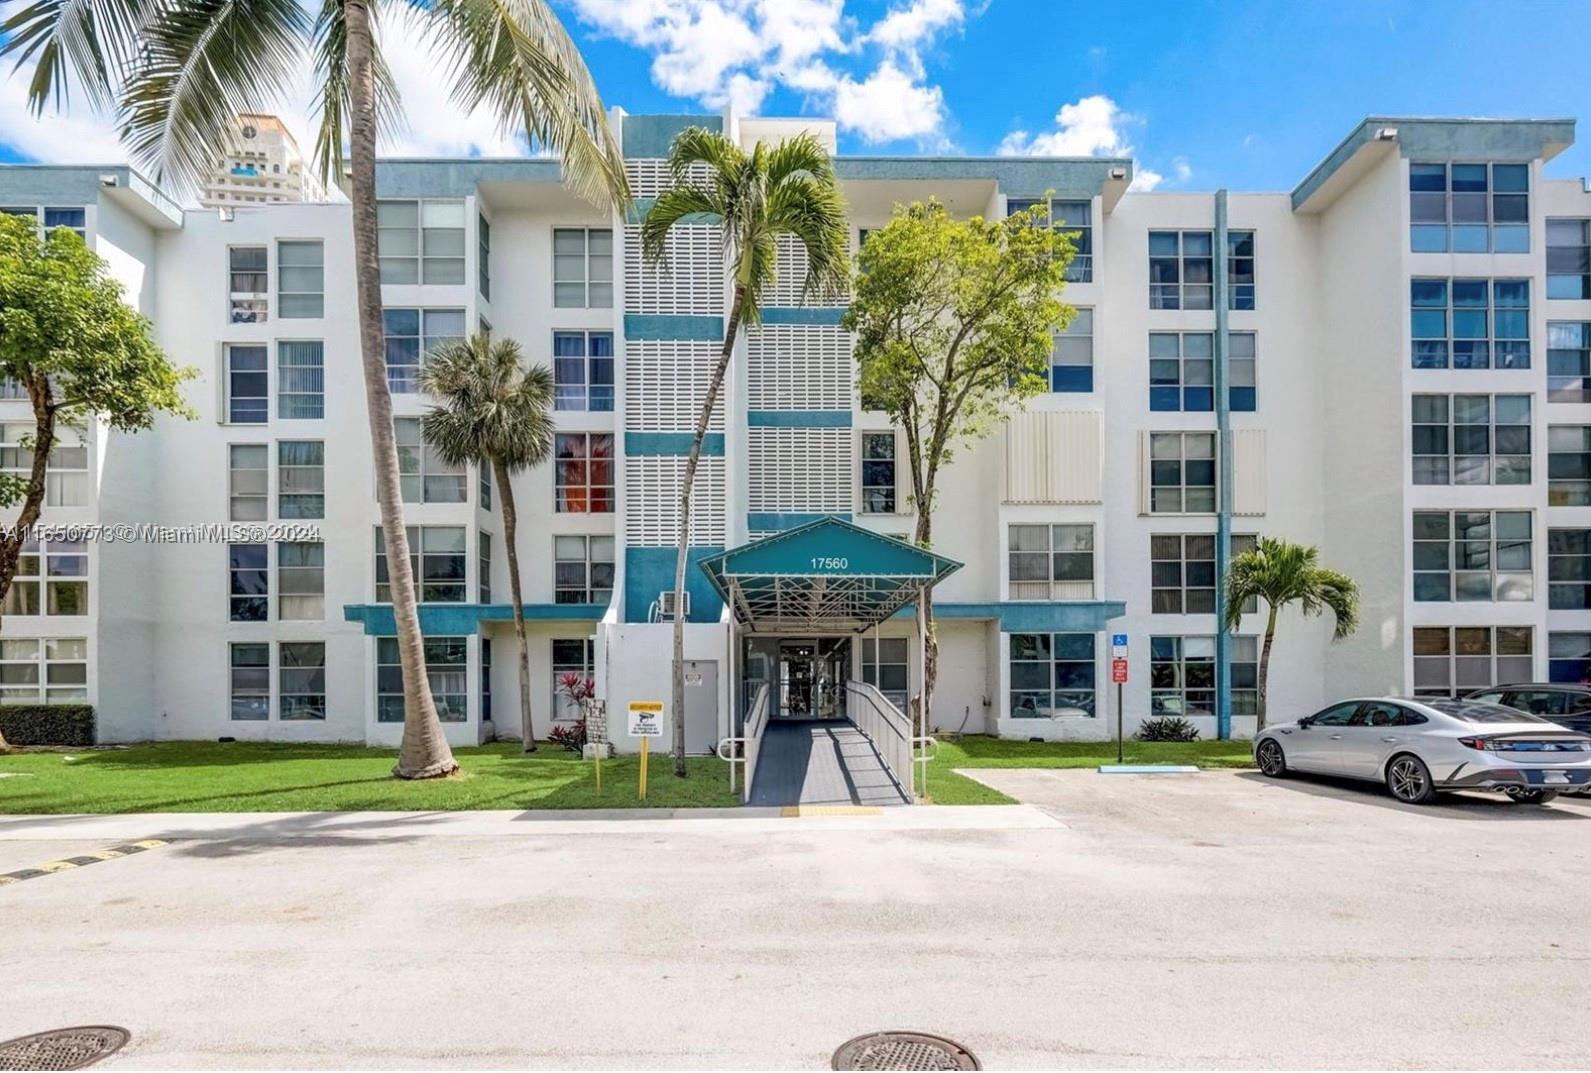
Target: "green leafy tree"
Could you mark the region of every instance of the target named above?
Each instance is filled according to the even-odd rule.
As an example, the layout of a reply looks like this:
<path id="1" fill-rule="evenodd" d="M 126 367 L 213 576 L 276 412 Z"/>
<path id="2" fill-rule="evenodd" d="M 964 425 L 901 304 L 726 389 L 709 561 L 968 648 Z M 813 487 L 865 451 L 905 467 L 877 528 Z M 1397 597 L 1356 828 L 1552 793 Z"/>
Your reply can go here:
<path id="1" fill-rule="evenodd" d="M 1254 548 L 1231 559 L 1226 582 L 1227 627 L 1234 630 L 1239 626 L 1244 605 L 1255 598 L 1267 603 L 1267 619 L 1258 668 L 1256 733 L 1266 725 L 1268 671 L 1279 610 L 1295 602 L 1305 617 L 1314 618 L 1329 611 L 1334 618 L 1333 640 L 1341 640 L 1352 634 L 1358 626 L 1359 592 L 1357 584 L 1348 576 L 1320 565 L 1318 548 L 1275 538 L 1260 537 Z"/>
<path id="2" fill-rule="evenodd" d="M 35 63 L 27 94 L 35 113 L 64 100 L 69 85 L 80 86 L 93 106 L 118 113 L 124 140 L 160 181 L 191 188 L 208 173 L 227 145 L 233 118 L 296 91 L 305 48 L 314 60 L 313 87 L 320 120 L 315 155 L 323 179 L 342 182 L 346 139 L 362 364 L 375 472 L 404 688 L 405 725 L 394 775 L 408 779 L 448 775 L 458 769 L 438 719 L 427 679 L 403 512 L 390 397 L 386 377 L 377 239 L 375 164 L 377 136 L 401 123 L 400 103 L 375 35 L 377 7 L 371 0 L 320 0 L 310 9 L 298 0 L 96 0 L 86 3 L 32 0 L 0 25 L 0 54 Z M 607 125 L 599 95 L 581 56 L 547 0 L 398 0 L 384 12 L 417 20 L 430 36 L 439 85 L 465 112 L 485 107 L 506 129 L 522 129 L 534 147 L 558 153 L 566 182 L 580 197 L 621 207 L 629 201 L 621 155 Z"/>
<path id="3" fill-rule="evenodd" d="M 32 459 L 26 475 L 0 474 L 0 508 L 21 507 L 12 526 L 0 532 L 0 605 L 10 591 L 28 530 L 38 522 L 45 497 L 48 462 L 62 427 L 84 429 L 92 420 L 119 432 L 133 433 L 150 427 L 160 413 L 192 417 L 181 393 L 181 384 L 194 370 L 175 368 L 155 342 L 149 322 L 125 302 L 121 285 L 111 276 L 105 261 L 89 250 L 78 234 L 61 227 L 42 237 L 32 218 L 0 214 L 0 376 L 17 383 L 31 404 L 35 425 L 26 448 Z M 7 747 L 0 735 L 0 752 Z"/>
<path id="4" fill-rule="evenodd" d="M 522 741 L 525 752 L 536 750 L 532 721 L 530 670 L 517 546 L 518 517 L 511 478 L 514 473 L 542 464 L 551 455 L 554 441 L 553 376 L 544 365 L 525 366 L 518 341 L 478 333 L 468 339 L 445 344 L 433 351 L 420 376 L 421 389 L 441 402 L 422 418 L 425 439 L 450 466 L 474 465 L 489 468 L 497 488 L 504 529 L 516 639 Z"/>
<path id="5" fill-rule="evenodd" d="M 962 448 L 987 436 L 1030 397 L 1048 390 L 1053 336 L 1067 325 L 1075 312 L 1061 300 L 1073 248 L 1070 237 L 1047 227 L 1047 207 L 1040 206 L 1001 220 L 953 219 L 941 203 L 933 200 L 897 207 L 888 225 L 871 233 L 859 251 L 855 295 L 843 322 L 853 333 L 863 407 L 885 411 L 903 431 L 916 520 L 914 539 L 922 547 L 931 547 L 940 477 Z M 925 639 L 925 679 L 918 717 L 926 735 L 938 663 L 931 601 L 921 600 L 918 612 Z"/>
<path id="6" fill-rule="evenodd" d="M 670 146 L 669 163 L 672 185 L 658 197 L 641 224 L 643 255 L 652 263 L 665 264 L 668 235 L 676 225 L 711 216 L 721 225 L 724 254 L 732 287 L 732 299 L 719 358 L 713 370 L 694 431 L 680 490 L 680 517 L 674 585 L 672 708 L 674 775 L 685 778 L 684 704 L 684 601 L 693 483 L 705 437 L 742 324 L 759 324 L 762 294 L 775 280 L 780 237 L 793 238 L 804 252 L 807 265 L 802 294 L 815 298 L 842 294 L 848 277 L 848 241 L 845 209 L 828 152 L 814 136 L 806 133 L 771 146 L 759 142 L 750 152 L 718 133 L 695 127 L 682 131 Z"/>

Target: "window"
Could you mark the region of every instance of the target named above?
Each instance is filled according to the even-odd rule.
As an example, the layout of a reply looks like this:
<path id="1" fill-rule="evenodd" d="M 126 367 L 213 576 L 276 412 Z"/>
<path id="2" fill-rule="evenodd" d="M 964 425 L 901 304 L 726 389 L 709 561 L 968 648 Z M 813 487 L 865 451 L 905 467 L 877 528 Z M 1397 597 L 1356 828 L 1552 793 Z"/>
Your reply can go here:
<path id="1" fill-rule="evenodd" d="M 463 637 L 426 637 L 422 644 L 428 680 L 439 719 L 443 722 L 464 722 L 467 717 L 467 639 Z M 377 638 L 377 721 L 383 723 L 402 723 L 404 716 L 404 696 L 398 643 L 395 637 Z"/>
<path id="2" fill-rule="evenodd" d="M 555 564 L 555 604 L 584 603 L 606 604 L 611 600 L 615 570 L 614 538 L 610 536 L 559 535 L 554 537 Z"/>
<path id="3" fill-rule="evenodd" d="M 462 503 L 467 501 L 467 474 L 464 466 L 450 466 L 441 457 L 437 450 L 424 441 L 422 419 L 418 418 L 394 418 L 403 502 L 411 503 Z"/>
<path id="4" fill-rule="evenodd" d="M 611 308 L 613 304 L 613 242 L 611 229 L 581 228 L 555 228 L 553 232 L 553 248 L 554 306 L 558 308 Z"/>
<path id="5" fill-rule="evenodd" d="M 482 637 L 480 641 L 480 717 L 483 722 L 491 721 L 493 717 L 491 684 L 492 670 L 492 643 L 490 638 Z"/>
<path id="6" fill-rule="evenodd" d="M 614 407 L 614 349 L 612 332 L 557 331 L 553 337 L 555 392 L 555 410 L 611 412 Z"/>
<path id="7" fill-rule="evenodd" d="M 1418 395 L 1412 395 L 1412 423 L 1413 483 L 1427 485 L 1529 484 L 1531 480 L 1531 400 L 1529 395 Z"/>
<path id="8" fill-rule="evenodd" d="M 20 616 L 81 616 L 88 614 L 88 560 L 86 544 L 81 540 L 57 539 L 45 541 L 42 546 L 37 539 L 29 538 L 21 545 L 16 572 L 5 600 L 4 614 Z"/>
<path id="9" fill-rule="evenodd" d="M 462 200 L 382 200 L 377 203 L 378 242 L 381 282 L 385 284 L 463 284 L 465 280 L 465 208 Z"/>
<path id="10" fill-rule="evenodd" d="M 1548 574 L 1549 608 L 1557 610 L 1591 610 L 1591 530 L 1579 528 L 1575 529 L 1548 529 Z"/>
<path id="11" fill-rule="evenodd" d="M 478 572 L 477 582 L 478 602 L 482 604 L 491 604 L 491 553 L 492 541 L 491 534 L 483 530 L 478 532 L 477 546 L 478 556 L 477 568 Z"/>
<path id="12" fill-rule="evenodd" d="M 1532 514 L 1528 511 L 1415 511 L 1413 517 L 1413 570 L 1414 600 L 1424 602 L 1479 602 L 1531 600 L 1532 596 Z"/>
<path id="13" fill-rule="evenodd" d="M 262 521 L 268 519 L 269 505 L 269 448 L 265 445 L 251 445 L 235 444 L 229 446 L 229 519 L 233 521 Z"/>
<path id="14" fill-rule="evenodd" d="M 1010 718 L 1050 718 L 1064 716 L 1095 716 L 1095 635 L 1088 633 L 1060 633 L 1056 634 L 1010 634 Z"/>
<path id="15" fill-rule="evenodd" d="M 564 513 L 611 513 L 614 508 L 613 438 L 611 433 L 558 433 L 555 438 L 556 470 L 556 511 Z"/>
<path id="16" fill-rule="evenodd" d="M 1548 322 L 1548 402 L 1591 403 L 1591 322 Z"/>
<path id="17" fill-rule="evenodd" d="M 1555 631 L 1548 634 L 1549 646 L 1548 659 L 1549 681 L 1556 683 L 1591 684 L 1591 632 L 1568 631 L 1560 632 Z M 1498 678 L 1497 681 L 1528 680 L 1528 674 Z"/>
<path id="18" fill-rule="evenodd" d="M 1149 336 L 1150 366 L 1150 407 L 1152 411 L 1214 411 L 1215 335 L 1207 332 L 1151 332 Z M 1229 336 L 1229 406 L 1233 411 L 1252 412 L 1256 407 L 1255 362 L 1255 335 L 1251 332 L 1231 332 Z"/>
<path id="19" fill-rule="evenodd" d="M 1452 696 L 1499 683 L 1529 681 L 1533 676 L 1533 631 L 1531 627 L 1416 627 L 1413 631 L 1413 683 L 1415 696 Z"/>
<path id="20" fill-rule="evenodd" d="M 322 241 L 279 241 L 277 245 L 279 316 L 283 319 L 311 319 L 324 317 L 324 250 Z"/>
<path id="21" fill-rule="evenodd" d="M 1008 570 L 1009 598 L 1015 600 L 1045 600 L 1092 599 L 1094 594 L 1094 528 L 1088 524 L 1065 524 L 1061 525 L 1008 525 Z"/>
<path id="22" fill-rule="evenodd" d="M 1202 432 L 1157 432 L 1150 435 L 1150 513 L 1213 513 L 1216 509 L 1215 434 Z"/>
<path id="23" fill-rule="evenodd" d="M 1228 377 L 1229 409 L 1234 412 L 1254 412 L 1257 408 L 1256 359 L 1256 337 L 1254 332 L 1229 332 Z"/>
<path id="24" fill-rule="evenodd" d="M 1570 426 L 1549 426 L 1549 506 L 1591 506 L 1591 426 L 1578 425 Z"/>
<path id="25" fill-rule="evenodd" d="M 261 543 L 236 543 L 228 545 L 230 620 L 234 622 L 263 622 L 268 620 L 269 584 L 268 545 Z"/>
<path id="26" fill-rule="evenodd" d="M 1228 308 L 1232 310 L 1255 310 L 1255 232 L 1251 230 L 1228 230 L 1227 236 Z"/>
<path id="27" fill-rule="evenodd" d="M 279 441 L 277 445 L 278 455 L 278 517 L 283 520 L 320 519 L 325 517 L 324 445 L 323 441 Z"/>
<path id="28" fill-rule="evenodd" d="M 491 293 L 490 282 L 490 224 L 484 215 L 478 215 L 478 265 L 479 291 L 483 298 L 490 300 Z"/>
<path id="29" fill-rule="evenodd" d="M 44 507 L 85 506 L 88 502 L 88 449 L 77 432 L 68 426 L 58 425 L 46 470 Z M 0 425 L 0 472 L 25 481 L 30 479 L 36 430 L 35 425 L 17 422 Z"/>
<path id="30" fill-rule="evenodd" d="M 1529 252 L 1528 206 L 1529 166 L 1522 163 L 1410 163 L 1409 174 L 1411 236 L 1410 247 L 1413 252 Z"/>
<path id="31" fill-rule="evenodd" d="M 323 343 L 319 341 L 279 341 L 277 372 L 278 417 L 282 419 L 320 419 L 324 417 L 324 394 Z"/>
<path id="32" fill-rule="evenodd" d="M 489 512 L 492 508 L 492 492 L 491 469 L 490 465 L 481 465 L 477 467 L 479 504 L 481 510 Z"/>
<path id="33" fill-rule="evenodd" d="M 285 721 L 322 720 L 326 718 L 325 644 L 321 642 L 280 642 L 278 646 L 278 690 L 279 718 Z"/>
<path id="34" fill-rule="evenodd" d="M 0 208 L 0 213 L 33 218 L 46 234 L 58 227 L 64 227 L 86 240 L 86 210 L 81 207 L 60 207 L 6 206 Z"/>
<path id="35" fill-rule="evenodd" d="M 24 703 L 44 701 L 50 704 L 87 701 L 87 642 L 85 638 L 0 638 L 0 703 Z"/>
<path id="36" fill-rule="evenodd" d="M 35 616 L 42 613 L 40 578 L 40 563 L 39 542 L 35 537 L 29 537 L 21 544 L 15 574 L 11 585 L 6 594 L 3 609 L 4 616 Z"/>
<path id="37" fill-rule="evenodd" d="M 411 394 L 418 392 L 418 376 L 423 356 L 442 343 L 459 340 L 465 336 L 465 314 L 463 309 L 432 309 L 388 308 L 383 311 L 386 358 L 389 386 L 393 393 Z"/>
<path id="38" fill-rule="evenodd" d="M 885 638 L 863 635 L 861 639 L 862 679 L 865 683 L 873 685 L 896 707 L 905 712 L 909 702 L 909 642 L 907 638 Z"/>
<path id="39" fill-rule="evenodd" d="M 277 545 L 278 573 L 278 618 L 282 620 L 322 620 L 324 616 L 325 573 L 324 544 L 320 542 L 284 542 Z"/>
<path id="40" fill-rule="evenodd" d="M 1546 242 L 1547 298 L 1552 299 L 1591 300 L 1591 219 L 1547 219 L 1546 224 Z"/>
<path id="41" fill-rule="evenodd" d="M 267 260 L 267 248 L 263 246 L 229 247 L 229 318 L 231 323 L 265 323 L 268 319 L 268 304 L 269 278 Z"/>
<path id="42" fill-rule="evenodd" d="M 1212 636 L 1153 636 L 1150 640 L 1151 711 L 1154 716 L 1216 716 L 1216 638 Z M 1242 716 L 1255 714 L 1257 710 L 1257 639 L 1252 636 L 1232 636 L 1230 642 L 1232 714 Z"/>
<path id="43" fill-rule="evenodd" d="M 1051 354 L 1051 391 L 1058 393 L 1085 393 L 1094 391 L 1093 369 L 1094 351 L 1093 324 L 1093 311 L 1089 308 L 1079 308 L 1065 330 L 1055 335 Z"/>
<path id="44" fill-rule="evenodd" d="M 227 421 L 236 424 L 265 424 L 269 419 L 268 356 L 267 346 L 261 345 L 227 345 L 225 349 L 227 376 Z"/>
<path id="45" fill-rule="evenodd" d="M 1150 309 L 1170 309 L 1207 310 L 1213 308 L 1213 239 L 1211 231 L 1150 231 L 1148 236 L 1150 265 Z"/>
<path id="46" fill-rule="evenodd" d="M 894 432 L 862 432 L 861 437 L 861 477 L 860 484 L 862 513 L 875 514 L 894 514 L 898 510 L 896 440 Z"/>
<path id="47" fill-rule="evenodd" d="M 408 526 L 406 530 L 412 571 L 420 603 L 467 603 L 466 568 L 466 531 L 464 527 L 444 526 Z M 391 603 L 391 598 L 385 544 L 381 530 L 378 526 L 375 531 L 376 603 Z"/>
<path id="48" fill-rule="evenodd" d="M 1411 280 L 1412 363 L 1415 368 L 1496 369 L 1530 368 L 1529 315 L 1529 279 L 1440 279 L 1418 278 Z"/>
<path id="49" fill-rule="evenodd" d="M 1216 609 L 1216 536 L 1212 534 L 1152 534 L 1150 538 L 1151 552 L 1151 613 L 1178 614 L 1213 614 Z M 1257 542 L 1253 534 L 1233 534 L 1230 538 L 1230 549 L 1233 556 L 1252 550 Z M 1258 609 L 1256 601 L 1244 607 L 1245 614 Z"/>
<path id="50" fill-rule="evenodd" d="M 592 678 L 594 663 L 594 643 L 589 639 L 553 639 L 551 643 L 551 654 L 553 701 L 553 719 L 559 721 L 571 721 L 579 719 L 581 714 L 579 708 L 560 692 L 559 685 L 562 675 L 572 673 L 584 678 Z"/>
<path id="51" fill-rule="evenodd" d="M 1066 282 L 1086 283 L 1092 281 L 1092 237 L 1091 200 L 1050 200 L 1048 204 L 1049 224 L 1052 229 L 1070 235 L 1073 243 L 1074 256 L 1066 272 Z M 1036 206 L 1044 206 L 1045 198 L 1007 198 L 1007 216 L 1012 216 Z M 867 233 L 865 229 L 861 234 L 864 241 Z"/>
<path id="52" fill-rule="evenodd" d="M 235 721 L 260 721 L 269 719 L 270 697 L 270 645 L 265 643 L 233 643 L 229 645 L 230 661 L 230 718 Z"/>

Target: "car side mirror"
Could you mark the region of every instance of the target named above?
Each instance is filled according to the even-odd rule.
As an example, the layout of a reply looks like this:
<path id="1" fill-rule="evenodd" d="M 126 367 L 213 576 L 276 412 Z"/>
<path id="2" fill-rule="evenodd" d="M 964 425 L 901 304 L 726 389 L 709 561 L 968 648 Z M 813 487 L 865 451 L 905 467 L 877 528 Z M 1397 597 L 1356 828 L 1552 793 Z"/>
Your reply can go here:
<path id="1" fill-rule="evenodd" d="M 1299 729 L 1305 729 L 1312 725 L 1315 717 L 1309 716 L 1298 720 L 1297 725 Z"/>

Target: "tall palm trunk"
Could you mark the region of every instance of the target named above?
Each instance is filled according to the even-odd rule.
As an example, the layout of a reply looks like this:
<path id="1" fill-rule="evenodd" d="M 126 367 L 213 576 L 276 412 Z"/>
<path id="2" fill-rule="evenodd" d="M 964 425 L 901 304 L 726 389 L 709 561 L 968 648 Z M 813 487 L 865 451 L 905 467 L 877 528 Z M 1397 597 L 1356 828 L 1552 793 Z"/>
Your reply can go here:
<path id="1" fill-rule="evenodd" d="M 684 596 L 690 532 L 690 513 L 693 483 L 707 429 L 730 362 L 743 311 L 746 292 L 744 284 L 736 284 L 719 359 L 715 367 L 694 432 L 681 487 L 679 533 L 674 584 L 672 695 L 672 722 L 674 773 L 678 778 L 687 775 L 685 756 L 684 667 Z"/>
<path id="2" fill-rule="evenodd" d="M 0 548 L 0 606 L 8 594 L 15 577 L 22 548 L 29 531 L 40 517 L 46 489 L 48 459 L 55 441 L 55 413 L 52 389 L 48 377 L 38 376 L 29 380 L 26 385 L 35 415 L 34 445 L 27 488 L 22 507 L 13 528 Z M 10 747 L 0 730 L 0 754 L 10 752 Z"/>
<path id="3" fill-rule="evenodd" d="M 1257 672 L 1256 735 L 1266 726 L 1268 670 L 1277 619 L 1277 609 L 1275 605 L 1269 605 L 1267 623 Z"/>
<path id="4" fill-rule="evenodd" d="M 517 648 L 517 667 L 523 752 L 534 752 L 537 747 L 533 732 L 529 659 L 517 549 L 517 510 L 508 470 L 499 457 L 493 457 L 491 461 L 494 477 L 498 485 L 504 529 Z"/>
<path id="5" fill-rule="evenodd" d="M 395 776 L 416 779 L 448 775 L 458 769 L 440 724 L 428 681 L 403 513 L 399 470 L 385 360 L 377 238 L 375 191 L 376 121 L 373 48 L 369 0 L 345 0 L 350 106 L 349 124 L 353 234 L 362 363 L 373 449 L 373 459 L 404 688 L 404 725 Z"/>

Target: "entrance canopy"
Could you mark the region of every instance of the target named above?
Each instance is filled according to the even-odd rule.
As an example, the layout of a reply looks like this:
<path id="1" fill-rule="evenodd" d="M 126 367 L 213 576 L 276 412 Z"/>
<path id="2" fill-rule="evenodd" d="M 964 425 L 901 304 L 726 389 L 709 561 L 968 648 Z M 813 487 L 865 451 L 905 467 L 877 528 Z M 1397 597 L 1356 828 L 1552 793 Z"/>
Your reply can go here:
<path id="1" fill-rule="evenodd" d="M 757 633 L 857 633 L 887 619 L 963 564 L 830 516 L 702 560 L 701 567 L 739 621 Z"/>

